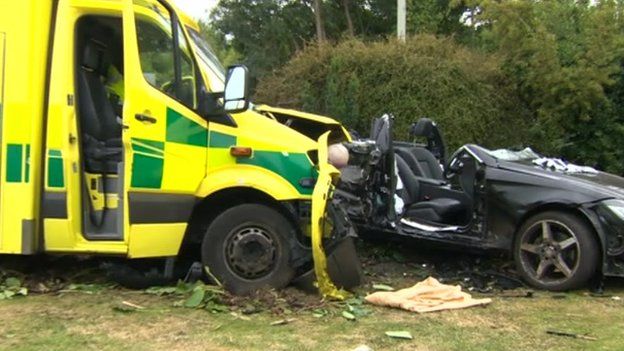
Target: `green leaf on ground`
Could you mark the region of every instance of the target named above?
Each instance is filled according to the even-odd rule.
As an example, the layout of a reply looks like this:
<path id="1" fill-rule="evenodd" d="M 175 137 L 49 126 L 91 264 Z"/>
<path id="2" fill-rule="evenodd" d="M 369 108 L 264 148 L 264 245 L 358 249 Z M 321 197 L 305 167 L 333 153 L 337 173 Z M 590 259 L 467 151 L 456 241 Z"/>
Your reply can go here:
<path id="1" fill-rule="evenodd" d="M 347 311 L 343 311 L 342 314 L 343 318 L 344 318 L 350 321 L 355 321 L 356 319 L 355 315 Z"/>
<path id="2" fill-rule="evenodd" d="M 5 280 L 4 285 L 8 288 L 17 288 L 21 286 L 21 282 L 18 278 L 12 277 L 10 277 Z"/>
<path id="3" fill-rule="evenodd" d="M 413 338 L 410 332 L 406 331 L 387 331 L 386 330 L 385 335 L 390 337 L 392 338 L 405 339 L 412 340 Z"/>
<path id="4" fill-rule="evenodd" d="M 388 285 L 382 284 L 373 284 L 373 289 L 377 290 L 386 291 L 393 291 L 396 290 L 392 287 Z"/>
<path id="5" fill-rule="evenodd" d="M 205 291 L 202 286 L 197 286 L 193 291 L 192 295 L 188 298 L 184 304 L 185 307 L 190 308 L 195 308 L 199 307 L 202 303 L 205 296 Z"/>

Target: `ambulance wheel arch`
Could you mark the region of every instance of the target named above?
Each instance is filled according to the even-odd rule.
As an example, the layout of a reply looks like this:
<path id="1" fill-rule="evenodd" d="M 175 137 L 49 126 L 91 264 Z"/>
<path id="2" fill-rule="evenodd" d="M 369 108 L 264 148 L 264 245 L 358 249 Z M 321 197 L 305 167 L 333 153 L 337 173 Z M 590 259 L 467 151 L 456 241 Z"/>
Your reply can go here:
<path id="1" fill-rule="evenodd" d="M 277 201 L 292 200 L 299 199 L 308 195 L 303 194 L 290 182 L 280 175 L 259 167 L 239 164 L 235 167 L 225 167 L 217 169 L 208 173 L 202 182 L 196 194 L 200 198 L 206 198 L 222 189 L 237 188 L 239 187 L 256 189 L 261 192 L 266 194 Z M 311 195 L 313 189 L 309 187 L 309 195 Z"/>
<path id="2" fill-rule="evenodd" d="M 296 228 L 298 237 L 302 235 L 298 226 L 298 219 L 291 201 L 279 201 L 267 193 L 251 187 L 229 187 L 215 192 L 199 201 L 195 207 L 189 220 L 183 243 L 180 251 L 182 255 L 187 250 L 194 245 L 201 244 L 207 227 L 221 214 L 231 208 L 245 204 L 257 204 L 266 206 L 278 212 L 287 219 Z"/>

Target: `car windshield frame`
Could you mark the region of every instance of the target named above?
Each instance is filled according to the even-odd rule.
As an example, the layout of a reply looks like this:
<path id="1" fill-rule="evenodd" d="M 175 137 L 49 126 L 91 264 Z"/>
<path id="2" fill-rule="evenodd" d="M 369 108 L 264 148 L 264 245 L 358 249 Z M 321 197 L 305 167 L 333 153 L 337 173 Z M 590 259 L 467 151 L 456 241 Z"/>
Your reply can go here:
<path id="1" fill-rule="evenodd" d="M 209 82 L 214 91 L 215 86 L 219 86 L 222 91 L 225 84 L 225 69 L 208 43 L 202 38 L 200 33 L 195 29 L 187 25 L 186 28 L 189 35 L 191 44 L 199 59 L 200 65 L 203 66 L 209 70 L 207 80 L 208 78 Z"/>

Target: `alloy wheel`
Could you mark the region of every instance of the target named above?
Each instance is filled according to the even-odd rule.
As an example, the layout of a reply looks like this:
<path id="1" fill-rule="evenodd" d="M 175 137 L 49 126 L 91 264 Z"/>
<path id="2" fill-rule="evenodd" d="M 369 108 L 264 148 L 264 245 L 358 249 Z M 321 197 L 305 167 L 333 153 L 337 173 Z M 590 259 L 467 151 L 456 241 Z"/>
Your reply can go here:
<path id="1" fill-rule="evenodd" d="M 542 220 L 535 223 L 524 232 L 521 239 L 519 257 L 524 268 L 534 279 L 546 284 L 556 284 L 561 283 L 573 277 L 578 269 L 581 258 L 581 252 L 578 237 L 569 227 L 559 221 L 551 220 Z"/>

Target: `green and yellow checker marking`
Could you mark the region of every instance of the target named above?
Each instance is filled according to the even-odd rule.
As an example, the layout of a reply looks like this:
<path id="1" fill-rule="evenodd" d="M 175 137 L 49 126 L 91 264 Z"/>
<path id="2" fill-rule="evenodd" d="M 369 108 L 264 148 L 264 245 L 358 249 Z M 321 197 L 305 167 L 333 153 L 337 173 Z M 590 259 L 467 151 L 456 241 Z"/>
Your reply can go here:
<path id="1" fill-rule="evenodd" d="M 168 109 L 167 114 L 166 142 L 134 138 L 132 140 L 132 148 L 134 152 L 133 169 L 131 183 L 131 187 L 138 188 L 158 189 L 162 187 L 166 158 L 166 148 L 168 143 L 175 143 L 190 146 L 213 149 L 212 156 L 219 158 L 225 157 L 230 160 L 229 152 L 225 150 L 237 145 L 237 136 L 215 131 L 209 131 L 203 126 L 185 117 L 172 109 Z M 285 179 L 297 189 L 302 195 L 311 195 L 314 189 L 301 187 L 300 180 L 307 178 L 317 178 L 317 172 L 312 168 L 308 156 L 303 153 L 290 153 L 275 151 L 254 150 L 253 156 L 249 158 L 237 158 L 235 163 L 261 167 L 279 175 Z M 214 159 L 210 156 L 208 161 L 215 165 Z M 224 163 L 234 163 L 233 160 Z"/>
<path id="2" fill-rule="evenodd" d="M 208 130 L 203 126 L 185 117 L 176 111 L 169 108 L 167 110 L 167 117 L 166 140 L 162 141 L 134 138 L 131 140 L 134 157 L 133 155 L 131 188 L 162 189 L 166 155 L 165 150 L 167 143 L 174 143 L 206 149 L 208 142 Z"/>
<path id="3" fill-rule="evenodd" d="M 30 144 L 7 144 L 6 169 L 5 180 L 9 183 L 28 183 L 30 179 Z"/>
<path id="4" fill-rule="evenodd" d="M 132 169 L 131 187 L 138 188 L 146 188 L 157 189 L 161 188 L 163 176 L 164 164 L 164 153 L 165 143 L 161 142 L 135 138 L 132 141 L 132 147 L 134 154 Z"/>

